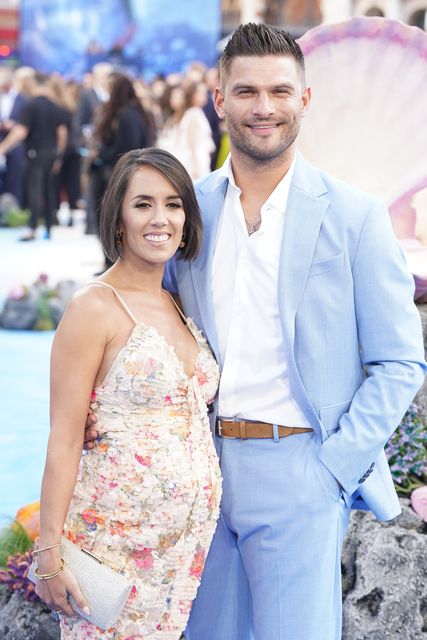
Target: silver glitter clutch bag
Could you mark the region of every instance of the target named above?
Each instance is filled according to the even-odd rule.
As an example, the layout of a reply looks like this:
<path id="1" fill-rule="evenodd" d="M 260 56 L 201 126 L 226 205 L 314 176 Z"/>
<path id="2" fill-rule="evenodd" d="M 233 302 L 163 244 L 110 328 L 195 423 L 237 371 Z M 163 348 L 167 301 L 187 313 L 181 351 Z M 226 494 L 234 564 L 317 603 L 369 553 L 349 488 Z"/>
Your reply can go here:
<path id="1" fill-rule="evenodd" d="M 87 550 L 73 543 L 63 536 L 61 540 L 62 546 L 62 555 L 65 565 L 70 569 L 77 581 L 91 611 L 91 615 L 86 615 L 76 604 L 73 598 L 69 599 L 71 607 L 82 617 L 104 630 L 114 626 L 118 619 L 126 603 L 132 589 L 132 585 L 128 581 L 126 577 L 105 565 L 102 560 Z M 33 561 L 28 574 L 28 579 L 35 583 L 36 579 L 35 574 L 36 565 Z"/>

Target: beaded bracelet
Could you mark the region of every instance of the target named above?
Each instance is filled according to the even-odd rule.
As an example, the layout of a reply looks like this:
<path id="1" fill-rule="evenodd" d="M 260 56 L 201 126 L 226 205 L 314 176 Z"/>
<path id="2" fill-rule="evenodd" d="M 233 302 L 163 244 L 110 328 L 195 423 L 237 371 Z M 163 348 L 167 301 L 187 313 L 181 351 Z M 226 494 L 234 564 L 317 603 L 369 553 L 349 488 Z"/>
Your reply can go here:
<path id="1" fill-rule="evenodd" d="M 45 574 L 39 574 L 36 568 L 34 571 L 34 574 L 37 579 L 42 580 L 48 580 L 53 578 L 63 571 L 64 565 L 64 560 L 65 559 L 61 558 L 61 564 L 60 568 L 53 572 Z"/>

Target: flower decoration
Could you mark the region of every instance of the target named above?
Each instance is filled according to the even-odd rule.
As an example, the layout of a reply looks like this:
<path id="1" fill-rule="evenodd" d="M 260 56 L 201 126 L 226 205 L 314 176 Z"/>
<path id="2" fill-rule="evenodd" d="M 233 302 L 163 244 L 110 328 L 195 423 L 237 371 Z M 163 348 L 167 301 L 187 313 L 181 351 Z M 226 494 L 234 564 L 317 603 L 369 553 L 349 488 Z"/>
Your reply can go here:
<path id="1" fill-rule="evenodd" d="M 412 490 L 424 483 L 426 479 L 427 465 L 427 426 L 420 417 L 419 408 L 413 403 L 406 413 L 399 426 L 390 439 L 385 448 L 390 468 L 397 491 L 401 494 L 410 494 Z"/>

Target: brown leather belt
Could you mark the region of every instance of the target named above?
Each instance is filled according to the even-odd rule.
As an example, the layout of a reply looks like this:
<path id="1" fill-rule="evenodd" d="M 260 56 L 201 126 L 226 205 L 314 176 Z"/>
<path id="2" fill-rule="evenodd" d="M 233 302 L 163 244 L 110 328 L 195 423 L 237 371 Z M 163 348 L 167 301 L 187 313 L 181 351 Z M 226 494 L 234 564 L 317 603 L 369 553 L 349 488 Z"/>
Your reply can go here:
<path id="1" fill-rule="evenodd" d="M 274 433 L 273 424 L 269 423 L 251 421 L 239 420 L 234 421 L 221 419 L 217 418 L 217 434 L 226 438 L 238 438 L 242 439 L 255 438 L 265 439 L 274 437 Z M 280 439 L 291 435 L 312 432 L 313 428 L 301 428 L 278 425 L 278 434 Z"/>

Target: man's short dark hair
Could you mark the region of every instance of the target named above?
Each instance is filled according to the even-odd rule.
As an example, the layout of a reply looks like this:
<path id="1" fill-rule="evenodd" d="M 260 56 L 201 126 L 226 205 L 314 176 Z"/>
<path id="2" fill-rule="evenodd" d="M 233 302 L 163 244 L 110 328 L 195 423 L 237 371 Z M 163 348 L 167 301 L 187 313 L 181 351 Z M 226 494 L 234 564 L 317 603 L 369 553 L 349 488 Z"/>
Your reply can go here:
<path id="1" fill-rule="evenodd" d="M 220 59 L 220 66 L 221 82 L 222 86 L 228 74 L 233 58 L 238 57 L 259 57 L 272 55 L 279 56 L 289 56 L 294 58 L 300 70 L 303 80 L 305 75 L 305 65 L 303 52 L 298 44 L 290 33 L 277 27 L 261 23 L 248 23 L 241 25 L 234 31 L 225 47 L 224 51 Z"/>
<path id="2" fill-rule="evenodd" d="M 185 247 L 178 250 L 177 257 L 186 260 L 190 260 L 198 254 L 201 242 L 202 222 L 199 208 L 190 176 L 180 161 L 167 151 L 157 148 L 144 148 L 130 151 L 121 156 L 115 165 L 102 201 L 100 223 L 100 240 L 106 254 L 114 263 L 120 255 L 120 246 L 117 241 L 117 234 L 121 221 L 121 214 L 124 198 L 131 179 L 138 168 L 149 167 L 159 171 L 164 177 L 176 190 L 183 203 L 185 218 L 183 233 Z"/>

